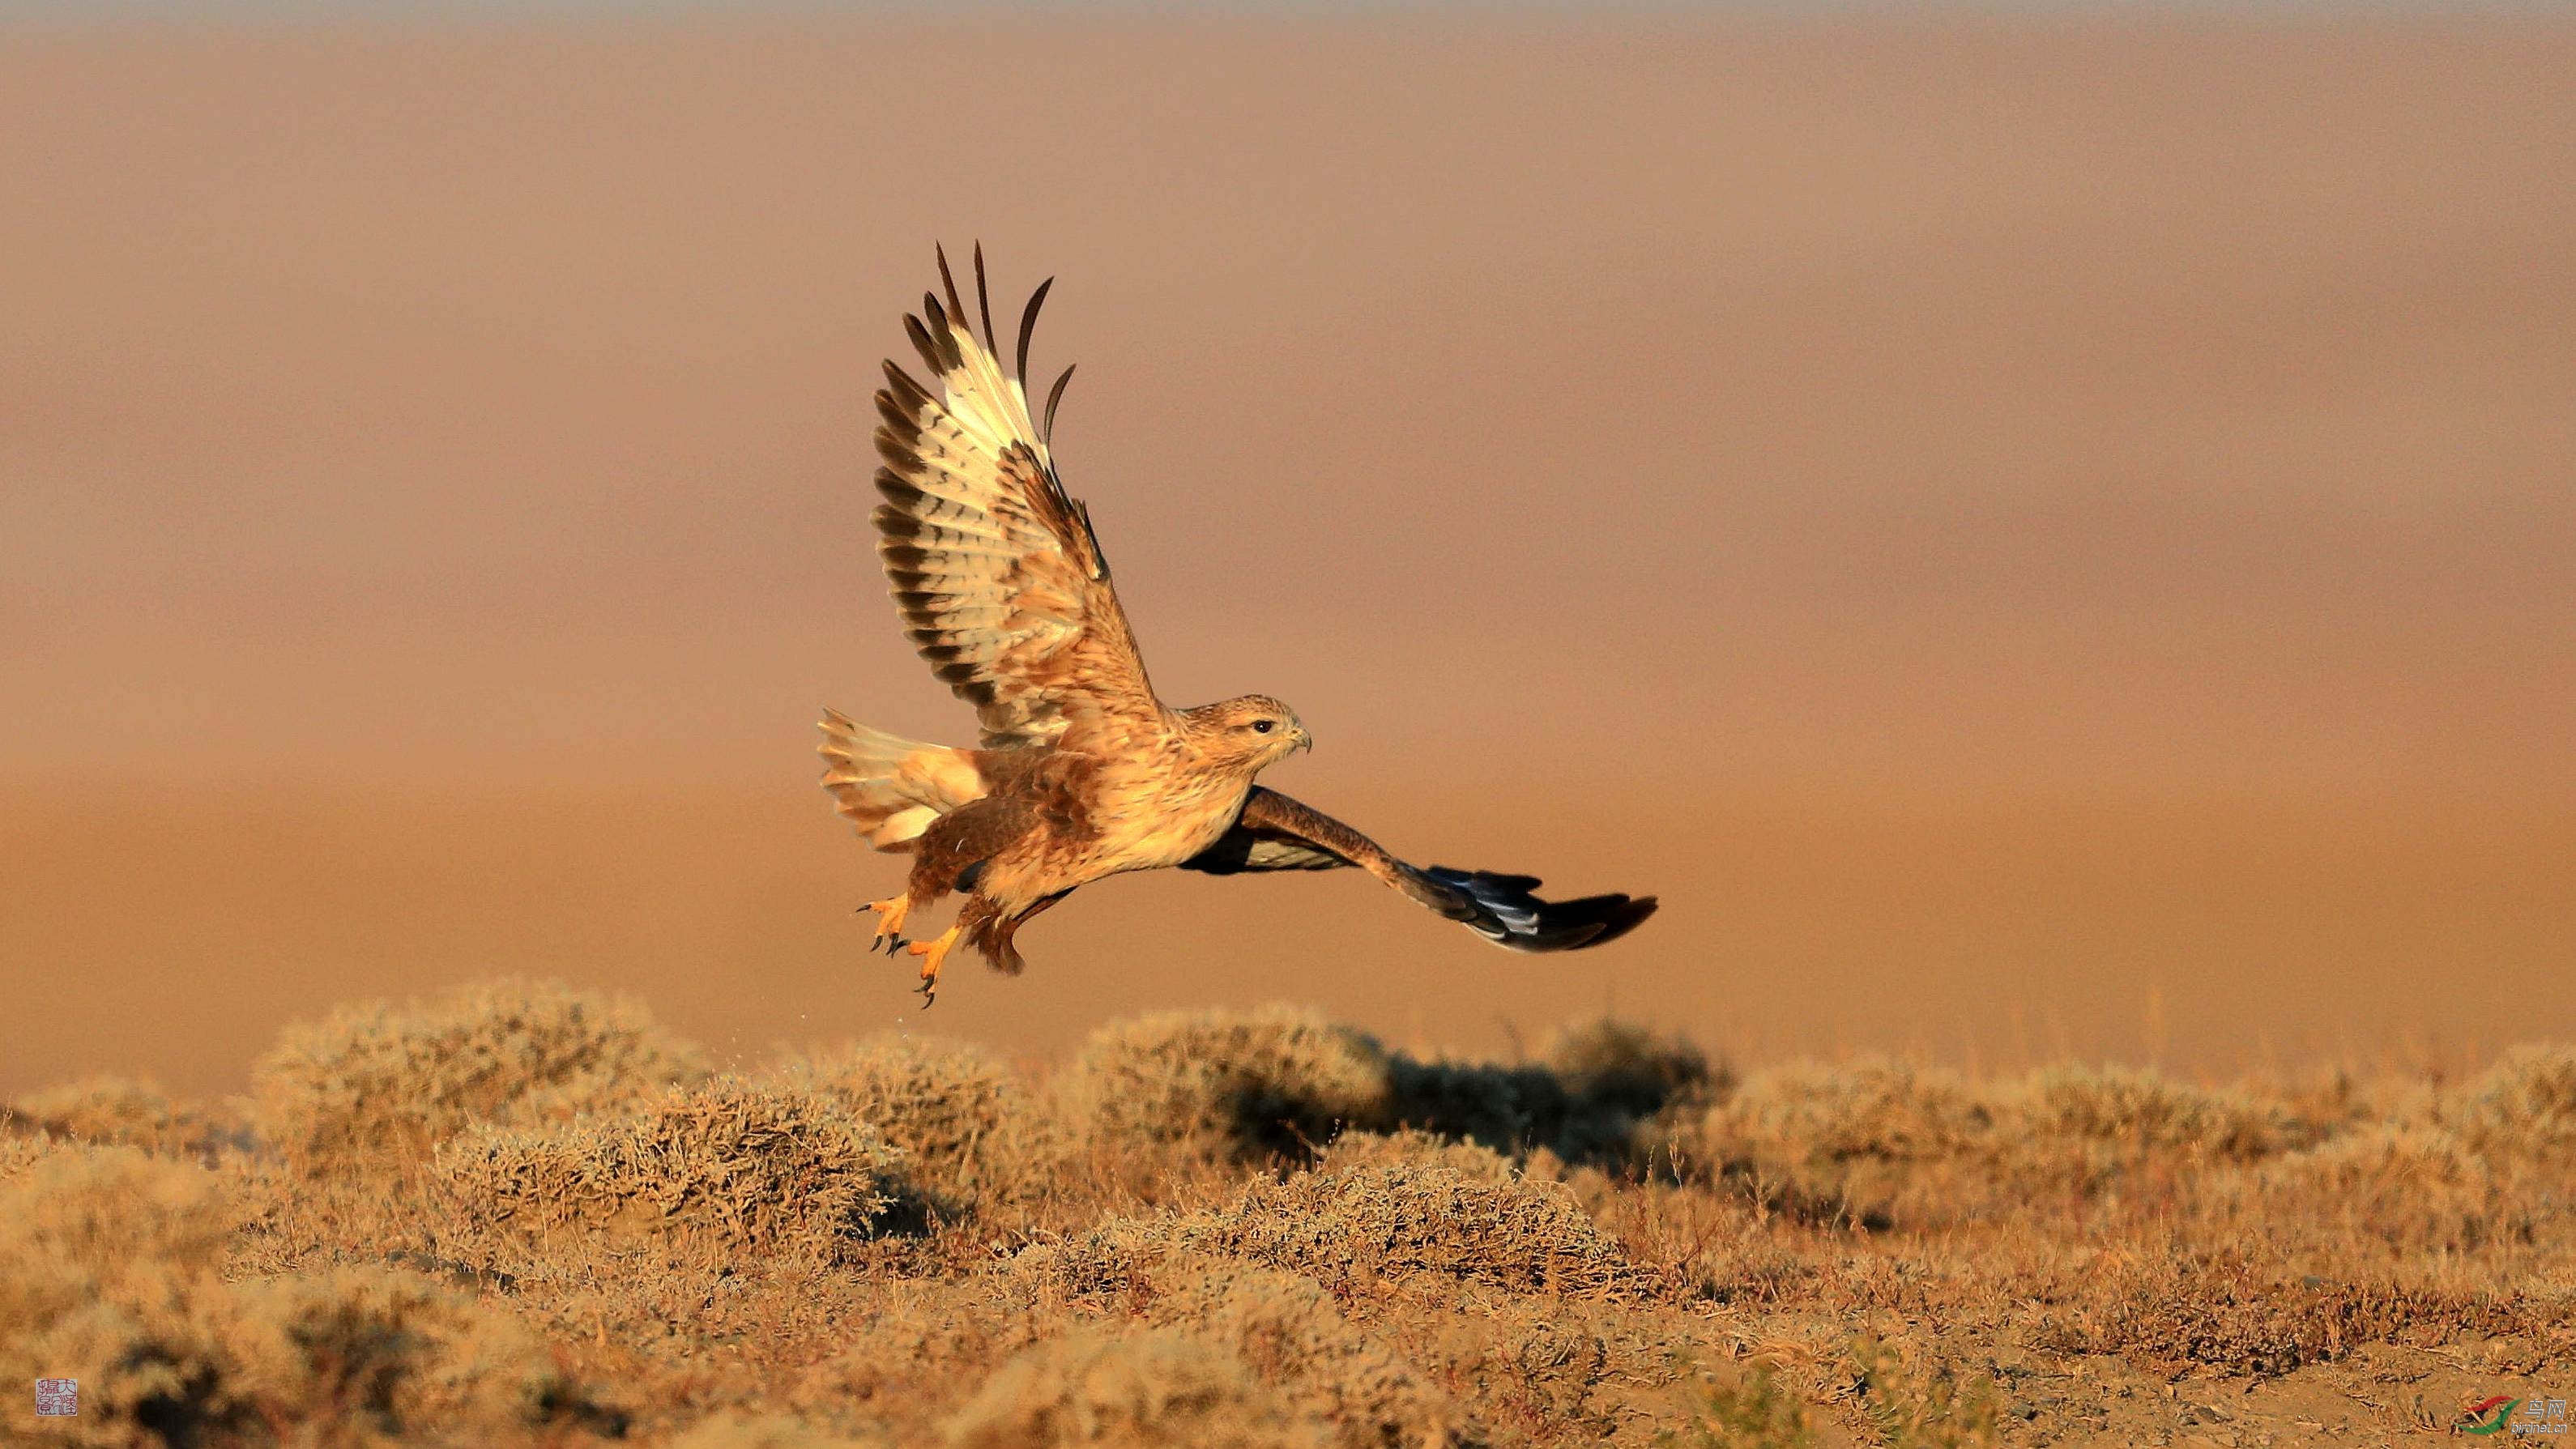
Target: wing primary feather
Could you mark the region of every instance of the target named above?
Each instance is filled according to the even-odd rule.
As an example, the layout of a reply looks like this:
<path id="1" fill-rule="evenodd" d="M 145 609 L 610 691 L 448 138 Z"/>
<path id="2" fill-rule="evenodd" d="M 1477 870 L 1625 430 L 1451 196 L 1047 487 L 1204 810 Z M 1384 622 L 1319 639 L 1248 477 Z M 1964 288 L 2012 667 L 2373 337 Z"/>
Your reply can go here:
<path id="1" fill-rule="evenodd" d="M 921 318 L 907 313 L 904 320 L 907 336 L 922 357 L 927 367 L 934 373 L 943 373 L 946 369 L 939 352 Z"/>
<path id="2" fill-rule="evenodd" d="M 910 345 L 927 371 L 888 359 L 872 442 L 881 462 L 873 478 L 883 502 L 871 513 L 880 559 L 908 639 L 940 678 L 976 710 L 988 748 L 1034 747 L 1120 727 L 1149 731 L 1167 719 L 1137 656 L 1133 634 L 1106 575 L 1089 518 L 1050 467 L 1034 413 L 1051 433 L 1072 369 L 1067 368 L 1043 410 L 1026 375 L 1036 325 L 1053 278 L 1028 295 L 1017 340 L 1020 376 L 997 364 L 991 268 L 979 238 L 963 258 L 974 266 L 975 308 L 967 311 L 956 261 L 935 245 L 939 279 L 902 318 Z"/>
<path id="3" fill-rule="evenodd" d="M 983 251 L 979 240 L 974 244 L 973 260 L 978 296 L 978 309 L 982 326 L 986 352 L 997 357 L 998 351 L 990 309 Z"/>
<path id="4" fill-rule="evenodd" d="M 1089 546 L 1092 563 L 1091 575 L 1095 578 L 1104 579 L 1109 576 L 1110 568 L 1091 521 L 1087 502 L 1075 501 L 1074 508 Z"/>
<path id="5" fill-rule="evenodd" d="M 956 370 L 962 363 L 962 355 L 959 350 L 949 312 L 933 295 L 924 293 L 924 314 L 928 320 L 928 332 L 937 346 L 936 361 L 943 374 Z"/>
<path id="6" fill-rule="evenodd" d="M 1069 365 L 1050 389 L 1040 430 L 1040 440 L 1051 447 L 1053 427 L 1058 405 L 1069 381 L 1075 370 L 1075 365 Z"/>
<path id="7" fill-rule="evenodd" d="M 931 395 L 927 388 L 891 359 L 885 359 L 884 369 L 890 385 L 900 397 L 906 412 L 918 408 L 931 400 Z"/>
<path id="8" fill-rule="evenodd" d="M 1350 827 L 1279 793 L 1256 785 L 1228 834 L 1182 867 L 1216 874 L 1357 865 L 1410 899 L 1493 943 L 1518 952 L 1556 952 L 1599 946 L 1626 934 L 1656 912 L 1656 898 L 1609 894 L 1552 902 L 1534 894 L 1537 877 L 1409 865 Z"/>
<path id="9" fill-rule="evenodd" d="M 1054 278 L 1049 277 L 1036 288 L 1025 307 L 1019 330 L 1016 351 L 1016 370 L 1023 383 L 1027 377 L 1027 365 L 1033 331 L 1041 306 L 1051 287 Z"/>
<path id="10" fill-rule="evenodd" d="M 947 301 L 947 314 L 962 327 L 966 315 L 959 299 L 959 294 L 944 252 L 944 246 L 935 243 L 935 252 L 943 288 Z"/>

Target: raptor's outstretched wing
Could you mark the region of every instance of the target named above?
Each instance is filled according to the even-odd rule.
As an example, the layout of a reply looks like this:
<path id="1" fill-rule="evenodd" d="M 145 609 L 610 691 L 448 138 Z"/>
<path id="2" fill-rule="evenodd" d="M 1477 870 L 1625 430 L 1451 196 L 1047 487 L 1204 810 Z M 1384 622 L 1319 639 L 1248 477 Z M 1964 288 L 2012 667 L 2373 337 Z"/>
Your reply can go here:
<path id="1" fill-rule="evenodd" d="M 1047 441 L 1069 367 L 1048 398 L 1044 426 L 1033 423 L 1024 383 L 1029 339 L 1047 287 L 1040 285 L 1021 318 L 1015 369 L 1004 370 L 995 345 L 980 246 L 974 257 L 982 340 L 970 328 L 943 253 L 939 260 L 944 296 L 926 294 L 921 315 L 905 317 L 907 330 L 932 378 L 927 386 L 888 360 L 887 387 L 875 394 L 879 413 L 877 486 L 887 501 L 873 514 L 883 562 L 910 638 L 941 679 L 977 710 L 987 748 L 1037 745 L 1094 729 L 1113 735 L 1159 728 L 1161 714 L 1084 505 L 1067 494 L 1052 465 Z"/>
<path id="2" fill-rule="evenodd" d="M 1217 874 L 1278 870 L 1311 870 L 1358 866 L 1421 904 L 1507 948 L 1527 952 L 1571 950 L 1601 944 L 1627 933 L 1656 911 L 1656 898 L 1610 894 L 1552 903 L 1530 893 L 1542 883 L 1537 878 L 1435 867 L 1417 868 L 1397 858 L 1351 827 L 1278 792 L 1255 786 L 1235 827 L 1182 868 Z"/>

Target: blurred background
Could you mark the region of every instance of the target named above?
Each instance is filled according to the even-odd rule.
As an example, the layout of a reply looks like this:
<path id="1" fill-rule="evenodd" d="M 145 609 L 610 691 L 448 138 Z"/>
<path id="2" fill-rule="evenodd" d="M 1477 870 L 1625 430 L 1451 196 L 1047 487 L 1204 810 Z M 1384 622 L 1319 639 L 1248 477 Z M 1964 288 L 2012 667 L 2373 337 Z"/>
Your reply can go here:
<path id="1" fill-rule="evenodd" d="M 287 1019 L 505 971 L 632 991 L 719 1053 L 904 1028 L 1049 1053 L 1113 1014 L 1290 997 L 1410 1044 L 1501 1052 L 1563 1020 L 1615 1010 L 1749 1058 L 1886 1049 L 1993 1068 L 2067 1053 L 2209 1072 L 2375 1057 L 2460 1061 L 2576 1026 L 2576 24 L 2560 6 L 1595 7 L 885 11 L 683 4 L 109 6 L 15 0 L 0 15 L 0 1089 L 100 1068 L 224 1091 Z M 1321 743 L 1270 779 L 1421 861 L 1539 873 L 1563 891 L 1659 891 L 1665 912 L 1627 943 L 1569 957 L 1506 956 L 1355 875 L 1226 881 L 1169 873 L 1103 883 L 1028 931 L 1022 980 L 962 962 L 927 1015 L 852 909 L 900 878 L 831 815 L 812 750 L 823 705 L 907 734 L 964 743 L 972 721 L 902 643 L 870 546 L 871 390 L 933 263 L 981 238 L 1007 305 L 1056 274 L 1036 367 L 1081 360 L 1056 437 L 1069 485 L 1090 500 L 1162 691 L 1184 704 L 1257 688 L 1292 700 Z"/>

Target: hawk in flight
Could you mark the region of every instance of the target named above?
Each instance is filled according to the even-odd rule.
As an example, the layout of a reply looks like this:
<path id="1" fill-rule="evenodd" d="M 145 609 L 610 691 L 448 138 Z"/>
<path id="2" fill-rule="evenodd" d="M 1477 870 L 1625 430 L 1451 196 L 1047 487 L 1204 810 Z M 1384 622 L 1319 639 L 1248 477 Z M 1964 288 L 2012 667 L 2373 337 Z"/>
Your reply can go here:
<path id="1" fill-rule="evenodd" d="M 876 429 L 879 551 L 910 641 L 980 720 L 980 747 L 953 748 L 902 739 L 826 711 L 823 786 L 875 849 L 913 855 L 907 892 L 877 903 L 876 941 L 919 955 L 922 997 L 932 1001 L 943 962 L 962 937 L 1005 973 L 1022 969 L 1014 932 L 1084 884 L 1124 872 L 1175 866 L 1215 874 L 1357 866 L 1422 905 L 1511 950 L 1542 952 L 1595 946 L 1629 932 L 1654 911 L 1656 900 L 1611 894 L 1555 903 L 1535 896 L 1536 878 L 1410 865 L 1341 822 L 1254 782 L 1261 770 L 1312 744 L 1307 728 L 1283 701 L 1257 694 L 1176 710 L 1154 694 L 1086 506 L 1066 493 L 1049 453 L 1053 419 L 1072 367 L 1059 377 L 1035 417 L 1024 384 L 1031 334 L 1050 280 L 1029 299 L 1018 328 L 1015 367 L 1006 373 L 998 357 L 980 246 L 974 255 L 980 342 L 941 253 L 942 290 L 904 323 L 929 377 L 926 384 L 889 359 Z M 908 916 L 952 892 L 968 893 L 952 927 L 928 942 L 903 939 Z"/>

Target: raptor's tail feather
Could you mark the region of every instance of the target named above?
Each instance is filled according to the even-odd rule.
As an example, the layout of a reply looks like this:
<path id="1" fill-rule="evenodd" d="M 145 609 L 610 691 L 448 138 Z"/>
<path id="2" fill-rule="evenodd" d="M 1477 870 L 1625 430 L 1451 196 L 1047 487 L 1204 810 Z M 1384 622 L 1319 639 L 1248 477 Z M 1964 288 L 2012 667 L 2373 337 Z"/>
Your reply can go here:
<path id="1" fill-rule="evenodd" d="M 838 811 L 852 821 L 872 846 L 881 851 L 904 851 L 934 820 L 985 794 L 987 786 L 972 751 L 909 740 L 855 722 L 836 711 L 826 710 L 821 725 L 825 738 L 818 750 L 827 763 L 821 784 L 834 798 Z"/>

